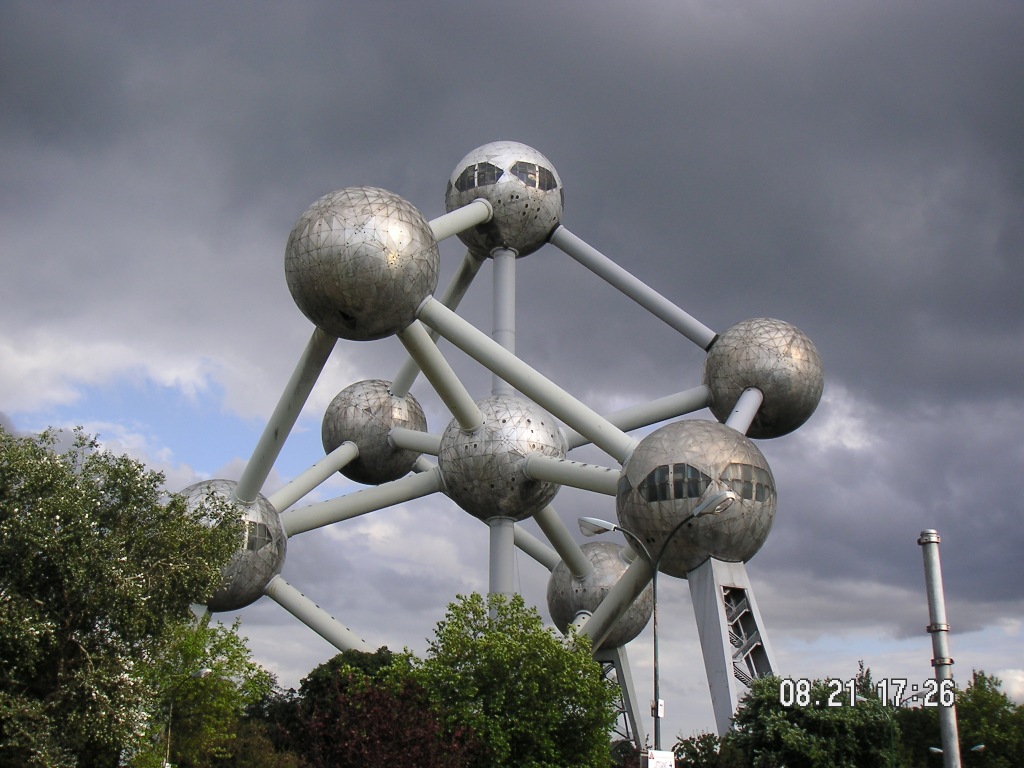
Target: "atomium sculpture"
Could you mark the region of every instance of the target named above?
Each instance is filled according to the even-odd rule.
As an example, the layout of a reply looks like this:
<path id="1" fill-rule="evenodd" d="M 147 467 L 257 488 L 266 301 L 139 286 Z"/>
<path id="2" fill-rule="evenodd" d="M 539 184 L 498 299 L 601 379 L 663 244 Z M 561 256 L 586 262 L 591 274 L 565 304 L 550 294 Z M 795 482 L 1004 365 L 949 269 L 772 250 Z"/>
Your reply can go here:
<path id="1" fill-rule="evenodd" d="M 518 547 L 552 571 L 546 596 L 553 623 L 565 633 L 571 625 L 587 637 L 622 689 L 626 731 L 639 741 L 639 718 L 624 646 L 641 632 L 652 614 L 652 560 L 614 543 L 578 544 L 551 505 L 562 484 L 614 497 L 618 522 L 651 552 L 662 552 L 657 570 L 689 583 L 719 731 L 728 729 L 743 686 L 772 671 L 771 650 L 743 563 L 761 549 L 776 513 L 776 483 L 764 456 L 751 439 L 781 436 L 801 426 L 816 408 L 823 389 L 822 365 L 811 341 L 789 323 L 765 318 L 746 320 L 718 335 L 562 226 L 563 185 L 553 166 L 540 152 L 516 142 L 491 142 L 468 153 L 447 182 L 446 214 L 428 223 L 412 205 L 393 193 L 373 187 L 351 187 L 323 196 L 304 212 L 290 233 L 285 254 L 285 275 L 292 298 L 315 329 L 239 481 L 207 480 L 183 491 L 193 508 L 214 495 L 241 508 L 245 533 L 209 609 L 234 611 L 266 595 L 340 649 L 368 649 L 364 641 L 281 578 L 288 537 L 440 492 L 490 527 L 489 590 L 513 593 L 514 548 Z M 707 352 L 700 386 L 602 417 L 515 356 L 515 261 L 548 244 L 554 245 Z M 391 381 L 376 379 L 352 383 L 334 398 L 322 420 L 324 458 L 269 497 L 259 492 L 337 340 L 370 341 L 394 335 L 404 344 L 410 359 Z M 494 267 L 493 328 L 487 335 L 459 317 L 455 310 L 482 264 L 489 259 Z M 434 342 L 440 335 L 493 373 L 492 393 L 483 399 L 472 398 Z M 421 371 L 454 418 L 438 434 L 428 431 L 424 412 L 409 390 Z M 457 234 L 469 251 L 448 288 L 436 298 L 440 241 Z M 369 487 L 335 499 L 296 508 L 297 502 L 336 472 Z M 595 466 L 568 459 L 570 451 L 591 443 L 610 457 L 612 466 Z M 550 543 L 530 535 L 517 524 L 532 516 Z M 639 441 L 627 432 L 669 421 Z M 715 420 L 677 418 L 708 408 Z M 703 510 L 726 495 L 731 502 Z"/>

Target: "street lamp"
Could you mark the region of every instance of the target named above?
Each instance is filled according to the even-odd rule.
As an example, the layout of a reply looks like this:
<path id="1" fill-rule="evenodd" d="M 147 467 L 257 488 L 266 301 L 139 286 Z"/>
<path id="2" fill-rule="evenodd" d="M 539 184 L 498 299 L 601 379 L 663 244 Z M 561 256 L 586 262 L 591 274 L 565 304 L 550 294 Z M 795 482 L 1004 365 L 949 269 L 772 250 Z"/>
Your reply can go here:
<path id="1" fill-rule="evenodd" d="M 213 670 L 204 667 L 190 674 L 182 679 L 171 688 L 169 702 L 164 759 L 162 764 L 163 768 L 168 768 L 171 764 L 169 763 L 174 702 L 179 689 L 190 680 L 204 678 L 212 674 Z"/>
<path id="2" fill-rule="evenodd" d="M 584 535 L 592 536 L 613 531 L 618 531 L 637 544 L 651 568 L 652 578 L 653 677 L 653 697 L 652 716 L 654 720 L 654 735 L 655 749 L 661 751 L 661 719 L 663 714 L 660 690 L 658 629 L 657 608 L 657 579 L 659 565 L 669 543 L 685 524 L 699 516 L 720 514 L 733 504 L 739 497 L 734 491 L 726 490 L 710 497 L 699 505 L 692 513 L 684 517 L 671 531 L 665 539 L 656 557 L 652 557 L 651 552 L 637 534 L 616 524 L 598 518 L 582 517 L 578 519 L 579 528 Z"/>

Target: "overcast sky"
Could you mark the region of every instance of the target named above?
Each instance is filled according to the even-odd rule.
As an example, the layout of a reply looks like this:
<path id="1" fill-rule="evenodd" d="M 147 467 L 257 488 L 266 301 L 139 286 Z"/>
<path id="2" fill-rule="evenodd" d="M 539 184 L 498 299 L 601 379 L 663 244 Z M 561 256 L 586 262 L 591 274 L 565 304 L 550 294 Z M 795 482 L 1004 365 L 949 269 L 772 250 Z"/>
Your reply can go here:
<path id="1" fill-rule="evenodd" d="M 444 213 L 445 182 L 463 155 L 498 138 L 528 143 L 552 160 L 565 186 L 564 225 L 716 331 L 763 315 L 794 323 L 814 341 L 826 369 L 825 395 L 811 421 L 792 435 L 758 442 L 778 481 L 779 507 L 772 535 L 747 566 L 783 676 L 850 678 L 862 659 L 876 675 L 922 682 L 933 674 L 919 532 L 939 530 L 955 676 L 965 682 L 974 667 L 1000 675 L 1017 700 L 1024 700 L 1022 467 L 1024 414 L 1024 5 L 1014 0 L 813 3 L 808 1 L 466 2 L 0 2 L 0 423 L 23 432 L 77 424 L 166 473 L 172 491 L 209 477 L 237 478 L 311 332 L 284 283 L 283 249 L 294 221 L 314 199 L 355 184 L 382 187 L 405 197 L 429 219 Z M 431 497 L 291 539 L 283 576 L 372 644 L 420 651 L 454 595 L 487 587 L 487 528 L 442 497 Z M 699 385 L 703 352 L 548 245 L 518 262 L 517 350 L 525 360 L 600 412 Z M 659 584 L 666 739 L 714 727 L 687 584 L 666 578 Z M 339 343 L 267 486 L 270 491 L 321 457 L 320 419 L 333 394 L 357 379 L 394 377 L 405 355 L 397 340 Z M 292 686 L 334 650 L 267 599 L 242 612 L 242 627 L 260 661 Z M 563 489 L 553 504 L 570 527 L 580 513 L 614 517 L 612 499 Z M 546 569 L 520 553 L 516 581 L 545 617 Z M 489 331 L 490 269 L 487 264 L 459 312 Z M 650 694 L 650 631 L 629 647 L 643 712 Z M 490 376 L 449 347 L 442 347 L 475 396 L 489 395 Z M 450 418 L 422 380 L 414 387 L 437 434 Z M 461 245 L 442 243 L 442 286 L 463 257 Z M 317 492 L 323 499 L 353 490 L 341 477 Z"/>

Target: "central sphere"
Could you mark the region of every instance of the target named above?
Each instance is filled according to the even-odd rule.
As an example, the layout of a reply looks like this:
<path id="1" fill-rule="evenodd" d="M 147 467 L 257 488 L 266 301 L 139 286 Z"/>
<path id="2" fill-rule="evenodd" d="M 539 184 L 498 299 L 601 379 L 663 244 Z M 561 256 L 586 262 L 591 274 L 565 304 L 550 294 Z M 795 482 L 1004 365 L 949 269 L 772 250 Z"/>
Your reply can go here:
<path id="1" fill-rule="evenodd" d="M 681 578 L 711 557 L 727 562 L 745 562 L 759 550 L 771 529 L 776 507 L 776 491 L 774 478 L 762 453 L 750 439 L 728 426 L 707 420 L 681 420 L 660 428 L 644 438 L 623 465 L 616 500 L 619 524 L 639 537 L 647 547 L 651 557 L 656 561 L 663 550 L 658 571 Z M 703 502 L 725 491 L 732 491 L 738 498 L 722 512 L 689 519 Z"/>
<path id="2" fill-rule="evenodd" d="M 450 212 L 482 197 L 492 206 L 492 217 L 488 222 L 462 232 L 458 236 L 472 252 L 486 258 L 497 248 L 514 250 L 519 257 L 524 256 L 540 248 L 560 222 L 563 206 L 563 186 L 554 167 L 544 155 L 527 145 L 512 141 L 495 141 L 474 149 L 461 160 L 451 175 L 446 192 L 446 210 Z"/>
<path id="3" fill-rule="evenodd" d="M 532 480 L 524 474 L 523 465 L 527 455 L 536 452 L 563 459 L 567 451 L 566 440 L 558 423 L 552 416 L 532 402 L 514 395 L 496 395 L 477 403 L 483 415 L 483 426 L 471 432 L 464 431 L 454 419 L 442 434 L 438 462 L 447 495 L 465 511 L 482 520 L 501 517 L 523 520 L 533 515 L 552 500 L 560 486 L 550 482 Z"/>
<path id="4" fill-rule="evenodd" d="M 207 608 L 213 612 L 232 611 L 239 610 L 260 598 L 270 580 L 280 573 L 285 559 L 287 539 L 278 513 L 272 504 L 261 494 L 253 504 L 245 505 L 234 499 L 235 481 L 216 479 L 196 483 L 180 492 L 189 510 L 197 510 L 210 503 L 227 503 L 238 507 L 242 526 L 239 547 L 222 571 L 222 583 L 207 603 Z"/>
<path id="5" fill-rule="evenodd" d="M 329 334 L 349 340 L 374 340 L 398 333 L 413 322 L 421 302 L 435 290 L 439 271 L 439 248 L 427 221 L 411 204 L 395 194 L 373 187 L 352 187 L 329 193 L 312 204 L 296 222 L 286 246 L 285 267 L 287 285 L 299 309 L 316 325 Z"/>

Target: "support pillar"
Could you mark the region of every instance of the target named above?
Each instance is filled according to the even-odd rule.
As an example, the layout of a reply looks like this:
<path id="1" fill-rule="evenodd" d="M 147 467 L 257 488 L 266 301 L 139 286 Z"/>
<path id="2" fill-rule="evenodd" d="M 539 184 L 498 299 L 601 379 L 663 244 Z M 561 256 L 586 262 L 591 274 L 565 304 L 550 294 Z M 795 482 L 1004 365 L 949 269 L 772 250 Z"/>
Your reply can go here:
<path id="1" fill-rule="evenodd" d="M 643 749 L 644 742 L 637 698 L 629 664 L 628 656 L 624 645 L 616 648 L 606 649 L 602 648 L 595 652 L 594 657 L 602 665 L 604 678 L 614 681 L 620 690 L 619 713 L 619 720 L 615 730 L 618 735 L 634 744 L 638 751 Z"/>
<path id="2" fill-rule="evenodd" d="M 710 558 L 687 575 L 719 736 L 723 735 L 730 729 L 735 711 L 740 699 L 754 679 L 773 673 L 772 653 L 744 564 L 725 562 Z"/>

